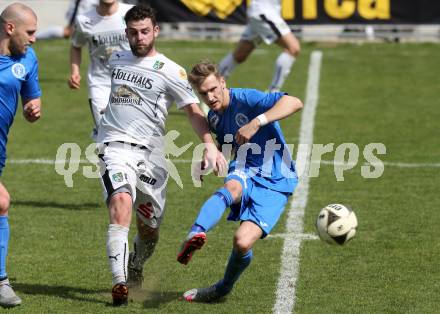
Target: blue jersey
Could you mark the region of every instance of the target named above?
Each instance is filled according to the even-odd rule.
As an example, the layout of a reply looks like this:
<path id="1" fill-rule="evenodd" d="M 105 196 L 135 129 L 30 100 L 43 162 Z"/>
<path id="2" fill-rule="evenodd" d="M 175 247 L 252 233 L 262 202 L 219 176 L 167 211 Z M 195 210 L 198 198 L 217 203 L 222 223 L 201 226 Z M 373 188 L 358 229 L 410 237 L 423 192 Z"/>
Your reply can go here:
<path id="1" fill-rule="evenodd" d="M 17 110 L 19 95 L 24 101 L 41 97 L 41 92 L 38 80 L 38 62 L 34 50 L 29 47 L 24 55 L 18 56 L 10 56 L 0 55 L 0 174 L 6 158 L 6 150 L 7 136 Z"/>
<path id="2" fill-rule="evenodd" d="M 239 170 L 244 171 L 245 176 L 270 189 L 281 192 L 292 193 L 297 183 L 297 178 L 293 162 L 282 132 L 279 123 L 276 121 L 260 128 L 256 134 L 251 138 L 249 143 L 239 146 L 233 139 L 239 128 L 240 128 L 259 115 L 272 108 L 279 99 L 286 94 L 282 93 L 264 93 L 260 91 L 252 89 L 242 89 L 234 88 L 230 90 L 230 102 L 225 111 L 221 113 L 211 110 L 208 115 L 208 119 L 211 130 L 216 134 L 217 142 L 221 145 L 232 144 L 235 155 L 231 161 L 229 167 L 229 173 Z"/>

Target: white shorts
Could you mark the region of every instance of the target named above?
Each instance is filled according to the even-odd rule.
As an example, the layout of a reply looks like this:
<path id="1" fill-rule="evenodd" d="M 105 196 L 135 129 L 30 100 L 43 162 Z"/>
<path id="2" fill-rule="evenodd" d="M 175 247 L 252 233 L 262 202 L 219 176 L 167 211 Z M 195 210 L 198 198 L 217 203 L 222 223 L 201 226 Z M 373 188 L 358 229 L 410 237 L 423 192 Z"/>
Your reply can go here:
<path id="1" fill-rule="evenodd" d="M 104 198 L 108 204 L 112 195 L 123 192 L 129 193 L 132 197 L 133 201 L 133 208 L 136 212 L 138 218 L 151 228 L 158 228 L 162 220 L 163 216 L 166 198 L 166 186 L 168 178 L 168 174 L 165 160 L 160 160 L 161 157 L 153 156 L 149 150 L 117 142 L 112 142 L 101 148 L 99 154 L 104 195 Z"/>
<path id="2" fill-rule="evenodd" d="M 255 46 L 259 45 L 263 41 L 267 44 L 271 44 L 286 34 L 291 32 L 290 28 L 284 20 L 279 13 L 270 12 L 256 16 L 248 17 L 248 22 L 245 29 L 244 33 L 242 35 L 241 40 L 249 41 L 253 42 Z"/>

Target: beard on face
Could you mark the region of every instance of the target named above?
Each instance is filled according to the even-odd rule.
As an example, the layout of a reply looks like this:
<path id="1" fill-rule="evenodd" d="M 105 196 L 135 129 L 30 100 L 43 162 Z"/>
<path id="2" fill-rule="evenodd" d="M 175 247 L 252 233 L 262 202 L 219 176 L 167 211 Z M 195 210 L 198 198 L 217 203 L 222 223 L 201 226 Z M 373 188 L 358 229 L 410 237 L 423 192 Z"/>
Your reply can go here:
<path id="1" fill-rule="evenodd" d="M 27 46 L 22 46 L 18 43 L 13 41 L 11 41 L 9 46 L 9 50 L 10 50 L 12 56 L 20 56 L 25 54 L 27 49 Z"/>
<path id="2" fill-rule="evenodd" d="M 130 47 L 133 54 L 134 55 L 137 57 L 143 57 L 147 56 L 152 49 L 154 45 L 154 41 L 148 45 L 144 45 L 130 44 Z"/>

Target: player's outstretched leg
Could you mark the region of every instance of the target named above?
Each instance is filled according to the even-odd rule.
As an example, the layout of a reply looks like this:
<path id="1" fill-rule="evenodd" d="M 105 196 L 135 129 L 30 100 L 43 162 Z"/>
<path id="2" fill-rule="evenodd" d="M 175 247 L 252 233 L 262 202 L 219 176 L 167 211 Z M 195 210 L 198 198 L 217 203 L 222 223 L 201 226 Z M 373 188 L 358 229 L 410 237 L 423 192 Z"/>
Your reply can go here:
<path id="1" fill-rule="evenodd" d="M 195 222 L 190 232 L 183 243 L 178 255 L 177 256 L 177 261 L 182 264 L 186 265 L 190 260 L 195 250 L 199 250 L 206 242 L 206 232 L 213 228 L 221 218 L 226 208 L 232 205 L 233 199 L 231 192 L 229 192 L 227 188 L 223 187 L 215 192 L 203 205 Z"/>
<path id="2" fill-rule="evenodd" d="M 19 305 L 23 302 L 22 301 L 15 293 L 10 284 L 8 279 L 7 278 L 1 281 L 0 282 L 0 306 L 5 307 L 14 307 Z"/>
<path id="3" fill-rule="evenodd" d="M 196 302 L 207 303 L 214 302 L 220 299 L 228 294 L 231 290 L 222 289 L 221 284 L 222 281 L 215 284 L 205 288 L 196 288 L 186 291 L 183 295 L 184 300 L 191 302 Z"/>
<path id="4" fill-rule="evenodd" d="M 215 284 L 206 288 L 198 288 L 189 290 L 182 295 L 184 299 L 189 302 L 200 302 L 207 303 L 216 301 L 225 296 L 231 292 L 235 283 L 243 272 L 250 264 L 253 256 L 253 251 L 251 250 L 243 254 L 233 249 L 231 254 L 225 271 L 224 278 L 219 281 Z"/>
<path id="5" fill-rule="evenodd" d="M 184 242 L 183 243 L 181 249 L 178 254 L 177 258 L 178 262 L 182 264 L 187 265 L 190 260 L 191 260 L 193 253 L 197 250 L 201 249 L 205 243 L 207 238 L 205 232 L 198 232 L 194 231 L 196 232 L 190 232 L 188 236 Z"/>

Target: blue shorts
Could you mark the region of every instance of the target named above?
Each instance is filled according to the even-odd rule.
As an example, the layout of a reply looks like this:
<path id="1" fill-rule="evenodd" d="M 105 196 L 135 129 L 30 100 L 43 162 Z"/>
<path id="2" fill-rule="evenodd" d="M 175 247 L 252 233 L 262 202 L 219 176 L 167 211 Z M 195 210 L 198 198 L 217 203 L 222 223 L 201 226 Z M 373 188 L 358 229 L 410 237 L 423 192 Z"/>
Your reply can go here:
<path id="1" fill-rule="evenodd" d="M 235 221 L 252 221 L 262 229 L 263 233 L 262 239 L 267 236 L 278 221 L 283 212 L 289 198 L 292 193 L 286 193 L 273 190 L 266 187 L 256 182 L 251 179 L 233 172 L 228 175 L 225 179 L 225 183 L 230 180 L 234 179 L 240 182 L 242 186 L 242 198 L 240 203 L 231 205 L 231 211 L 227 219 Z"/>

